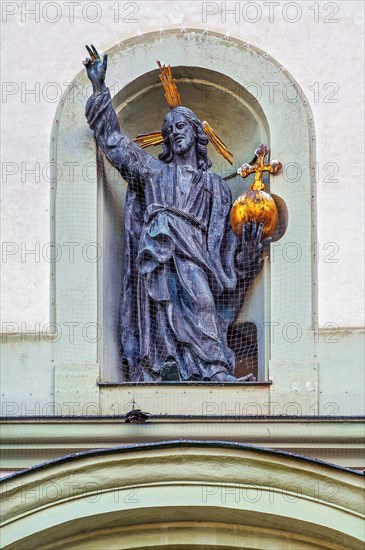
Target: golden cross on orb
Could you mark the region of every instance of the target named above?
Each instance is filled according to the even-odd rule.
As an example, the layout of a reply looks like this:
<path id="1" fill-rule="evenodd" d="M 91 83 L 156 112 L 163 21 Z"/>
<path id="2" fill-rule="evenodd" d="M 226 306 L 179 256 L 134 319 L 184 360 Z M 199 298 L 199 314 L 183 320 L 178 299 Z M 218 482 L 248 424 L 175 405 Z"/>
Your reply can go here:
<path id="1" fill-rule="evenodd" d="M 265 145 L 261 144 L 255 151 L 257 161 L 255 165 L 251 165 L 247 163 L 243 164 L 236 172 L 244 178 L 253 173 L 255 174 L 254 182 L 251 186 L 251 190 L 260 190 L 264 189 L 264 185 L 262 181 L 262 172 L 267 171 L 274 174 L 282 169 L 282 163 L 275 159 L 270 162 L 272 163 L 265 163 L 264 161 L 269 152 L 269 148 Z"/>

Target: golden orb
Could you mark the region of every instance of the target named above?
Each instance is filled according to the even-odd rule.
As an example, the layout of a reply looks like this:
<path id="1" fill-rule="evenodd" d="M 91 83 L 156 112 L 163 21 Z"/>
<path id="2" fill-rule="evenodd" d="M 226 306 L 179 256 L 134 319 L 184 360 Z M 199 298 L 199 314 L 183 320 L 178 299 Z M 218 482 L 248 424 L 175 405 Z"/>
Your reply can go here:
<path id="1" fill-rule="evenodd" d="M 231 226 L 236 235 L 241 239 L 243 225 L 249 222 L 263 223 L 262 238 L 267 238 L 273 234 L 278 222 L 278 210 L 275 202 L 271 195 L 264 191 L 264 185 L 262 181 L 262 173 L 265 171 L 275 174 L 282 169 L 282 164 L 278 160 L 274 160 L 269 163 L 265 163 L 265 158 L 269 153 L 268 147 L 264 144 L 260 144 L 255 151 L 255 156 L 256 164 L 251 164 L 245 163 L 236 171 L 244 178 L 254 173 L 254 181 L 250 189 L 241 195 L 234 203 L 231 210 Z"/>
<path id="2" fill-rule="evenodd" d="M 234 203 L 232 207 L 230 216 L 231 226 L 238 238 L 241 238 L 243 226 L 249 222 L 263 223 L 262 237 L 267 238 L 273 234 L 278 222 L 278 212 L 276 204 L 273 198 L 267 193 L 261 190 L 252 189 L 242 194 Z"/>

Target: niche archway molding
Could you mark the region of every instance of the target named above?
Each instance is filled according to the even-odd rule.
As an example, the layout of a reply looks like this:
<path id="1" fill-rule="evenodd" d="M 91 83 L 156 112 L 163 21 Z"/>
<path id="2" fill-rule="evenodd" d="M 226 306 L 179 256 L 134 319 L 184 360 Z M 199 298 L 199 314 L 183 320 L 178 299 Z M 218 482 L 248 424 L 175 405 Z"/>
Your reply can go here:
<path id="1" fill-rule="evenodd" d="M 111 549 L 154 548 L 273 548 L 305 550 L 323 548 L 338 550 L 345 548 L 362 549 L 363 523 L 362 475 L 341 468 L 279 452 L 237 444 L 197 441 L 171 441 L 86 452 L 64 457 L 6 478 L 2 481 L 4 498 L 2 542 L 4 550 L 23 548 L 38 550 L 107 548 Z"/>

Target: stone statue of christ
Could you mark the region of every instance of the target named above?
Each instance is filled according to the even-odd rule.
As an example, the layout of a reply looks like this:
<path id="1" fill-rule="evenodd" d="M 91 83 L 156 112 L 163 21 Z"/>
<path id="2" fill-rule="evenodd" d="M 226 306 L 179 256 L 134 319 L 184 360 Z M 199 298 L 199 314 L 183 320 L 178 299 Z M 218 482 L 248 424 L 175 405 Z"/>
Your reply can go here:
<path id="1" fill-rule="evenodd" d="M 207 151 L 208 140 L 201 122 L 190 109 L 180 106 L 170 109 L 165 116 L 162 127 L 163 150 L 158 159 L 153 158 L 121 130 L 105 80 L 107 65 L 107 55 L 102 60 L 92 45 L 88 50 L 90 57 L 83 61 L 93 88 L 93 94 L 86 104 L 86 116 L 99 147 L 128 184 L 124 215 L 125 236 L 124 240 L 123 275 L 120 316 L 123 363 L 127 380 L 134 382 L 169 380 L 227 382 L 237 381 L 235 374 L 235 357 L 227 342 L 227 331 L 240 310 L 247 289 L 259 271 L 262 263 L 262 253 L 270 239 L 262 240 L 262 225 L 248 224 L 243 228 L 241 240 L 236 237 L 230 226 L 231 193 L 225 181 L 209 170 L 211 166 Z"/>

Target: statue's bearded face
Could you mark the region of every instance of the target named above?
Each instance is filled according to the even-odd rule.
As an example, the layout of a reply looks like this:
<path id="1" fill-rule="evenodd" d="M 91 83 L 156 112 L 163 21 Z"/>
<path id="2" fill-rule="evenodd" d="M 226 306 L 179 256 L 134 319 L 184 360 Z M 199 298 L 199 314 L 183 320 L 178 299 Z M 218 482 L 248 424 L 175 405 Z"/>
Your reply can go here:
<path id="1" fill-rule="evenodd" d="M 190 150 L 195 144 L 195 134 L 193 128 L 185 117 L 181 114 L 176 113 L 172 115 L 168 128 L 168 132 L 170 144 L 174 154 L 179 155 L 183 154 Z"/>

